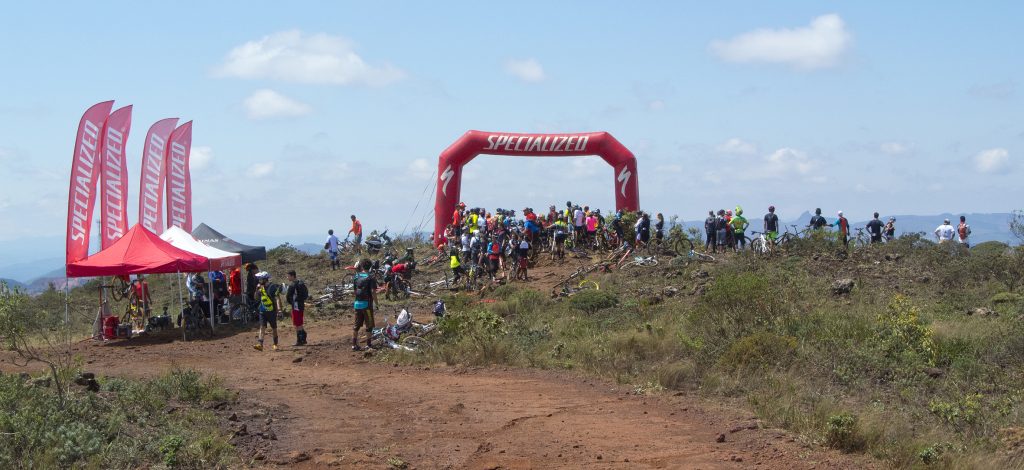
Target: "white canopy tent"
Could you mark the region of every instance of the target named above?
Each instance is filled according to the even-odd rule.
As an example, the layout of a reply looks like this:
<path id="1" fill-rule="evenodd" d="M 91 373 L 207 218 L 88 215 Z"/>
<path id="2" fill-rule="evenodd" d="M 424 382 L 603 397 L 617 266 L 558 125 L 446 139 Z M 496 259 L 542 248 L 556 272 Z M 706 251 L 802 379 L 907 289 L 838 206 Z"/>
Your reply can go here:
<path id="1" fill-rule="evenodd" d="M 161 239 L 182 250 L 208 258 L 211 271 L 230 269 L 241 266 L 241 255 L 221 250 L 207 245 L 195 239 L 191 234 L 176 226 L 172 226 L 160 235 Z M 212 280 L 208 284 L 209 292 L 210 328 L 214 328 L 215 307 L 213 297 L 213 284 Z"/>

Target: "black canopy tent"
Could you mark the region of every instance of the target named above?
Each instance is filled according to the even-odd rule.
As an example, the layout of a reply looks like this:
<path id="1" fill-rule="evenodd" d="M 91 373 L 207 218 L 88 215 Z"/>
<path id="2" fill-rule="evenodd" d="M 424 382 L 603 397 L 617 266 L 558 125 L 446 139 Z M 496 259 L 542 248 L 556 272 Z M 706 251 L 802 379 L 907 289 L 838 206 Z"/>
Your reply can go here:
<path id="1" fill-rule="evenodd" d="M 212 247 L 229 252 L 241 254 L 241 263 L 246 263 L 263 260 L 267 259 L 266 252 L 266 248 L 262 246 L 252 246 L 239 243 L 208 226 L 204 223 L 202 223 L 192 231 L 193 237 L 205 244 Z"/>

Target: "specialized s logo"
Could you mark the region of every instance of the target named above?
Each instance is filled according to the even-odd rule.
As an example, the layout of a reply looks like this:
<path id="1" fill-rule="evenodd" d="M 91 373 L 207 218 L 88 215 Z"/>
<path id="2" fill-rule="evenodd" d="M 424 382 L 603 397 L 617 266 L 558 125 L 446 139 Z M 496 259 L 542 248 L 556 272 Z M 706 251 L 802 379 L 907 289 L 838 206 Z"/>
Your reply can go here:
<path id="1" fill-rule="evenodd" d="M 617 177 L 617 181 L 621 183 L 620 188 L 620 192 L 623 197 L 625 197 L 625 191 L 626 185 L 633 174 L 624 166 L 619 173 Z"/>
<path id="2" fill-rule="evenodd" d="M 452 169 L 451 165 L 448 165 L 446 169 L 442 173 L 439 178 L 444 182 L 442 187 L 442 191 L 445 196 L 447 196 L 446 190 L 448 185 L 451 181 L 455 174 L 455 173 Z"/>

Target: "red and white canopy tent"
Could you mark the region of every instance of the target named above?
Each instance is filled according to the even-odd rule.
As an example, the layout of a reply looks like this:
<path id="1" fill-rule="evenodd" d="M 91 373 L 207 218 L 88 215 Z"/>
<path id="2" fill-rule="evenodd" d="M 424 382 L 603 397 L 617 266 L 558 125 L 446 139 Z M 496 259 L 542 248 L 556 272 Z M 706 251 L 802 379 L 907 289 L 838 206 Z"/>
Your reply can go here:
<path id="1" fill-rule="evenodd" d="M 202 272 L 209 269 L 210 261 L 207 257 L 178 248 L 140 225 L 136 224 L 118 240 L 106 249 L 94 254 L 83 260 L 65 265 L 67 277 L 119 276 L 137 274 L 148 274 Z"/>

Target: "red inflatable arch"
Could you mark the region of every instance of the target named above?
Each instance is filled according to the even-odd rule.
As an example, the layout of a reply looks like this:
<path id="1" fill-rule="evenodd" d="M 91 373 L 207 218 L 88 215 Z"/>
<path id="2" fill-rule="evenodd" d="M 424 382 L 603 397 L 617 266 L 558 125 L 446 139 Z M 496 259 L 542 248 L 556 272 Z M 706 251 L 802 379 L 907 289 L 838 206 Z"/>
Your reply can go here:
<path id="1" fill-rule="evenodd" d="M 613 186 L 617 210 L 637 210 L 639 206 L 636 159 L 631 152 L 607 132 L 564 134 L 533 134 L 485 132 L 470 130 L 440 154 L 438 165 L 439 179 L 436 192 L 434 237 L 436 242 L 452 219 L 455 208 L 460 199 L 462 168 L 479 154 L 516 156 L 521 157 L 557 157 L 598 155 L 613 168 Z"/>

